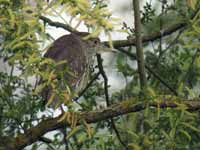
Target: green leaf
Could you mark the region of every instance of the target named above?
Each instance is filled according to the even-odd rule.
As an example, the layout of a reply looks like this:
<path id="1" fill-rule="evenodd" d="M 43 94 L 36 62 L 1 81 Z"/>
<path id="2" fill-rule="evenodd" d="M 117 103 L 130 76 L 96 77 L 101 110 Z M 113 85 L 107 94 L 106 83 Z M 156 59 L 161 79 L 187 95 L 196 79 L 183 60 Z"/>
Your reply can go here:
<path id="1" fill-rule="evenodd" d="M 172 128 L 169 134 L 169 136 L 173 139 L 174 139 L 176 131 L 176 128 Z"/>
<path id="2" fill-rule="evenodd" d="M 187 127 L 196 132 L 200 132 L 200 129 L 197 128 L 188 123 L 184 122 L 179 123 L 183 125 L 186 127 Z"/>
<path id="3" fill-rule="evenodd" d="M 76 127 L 72 129 L 73 130 L 69 132 L 67 136 L 67 140 L 68 139 L 71 137 L 80 130 L 78 127 Z M 79 140 L 80 140 L 80 139 L 79 138 Z"/>
<path id="4" fill-rule="evenodd" d="M 161 128 L 161 133 L 164 135 L 166 139 L 170 140 L 171 139 L 169 135 L 162 129 Z"/>
<path id="5" fill-rule="evenodd" d="M 190 142 L 192 138 L 190 135 L 186 130 L 181 129 L 178 131 L 184 135 L 182 136 L 185 136 Z"/>
<path id="6" fill-rule="evenodd" d="M 13 27 L 14 29 L 15 21 L 15 16 L 12 10 L 11 9 L 7 9 L 10 19 L 9 21 L 10 21 L 12 29 Z"/>
<path id="7" fill-rule="evenodd" d="M 183 82 L 182 82 L 180 83 L 179 83 L 177 91 L 178 95 L 181 95 L 183 90 Z"/>

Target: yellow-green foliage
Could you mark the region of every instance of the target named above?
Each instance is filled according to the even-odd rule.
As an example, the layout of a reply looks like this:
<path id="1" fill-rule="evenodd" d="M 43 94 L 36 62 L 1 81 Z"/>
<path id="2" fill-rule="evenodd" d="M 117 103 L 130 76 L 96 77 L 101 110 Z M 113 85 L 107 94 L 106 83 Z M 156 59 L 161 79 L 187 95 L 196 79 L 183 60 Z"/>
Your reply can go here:
<path id="1" fill-rule="evenodd" d="M 48 14 L 49 15 L 53 15 L 53 13 L 59 11 L 57 14 L 61 16 L 61 13 L 66 13 L 72 17 L 84 22 L 87 26 L 91 28 L 93 32 L 90 36 L 96 37 L 102 31 L 109 31 L 113 29 L 113 21 L 110 16 L 111 14 L 106 7 L 107 6 L 102 7 L 99 5 L 93 5 L 90 1 L 86 0 L 53 0 L 48 3 L 44 1 L 34 1 L 34 3 L 29 3 L 25 1 L 20 1 L 2 0 L 0 3 L 0 33 L 3 39 L 1 56 L 12 66 L 20 68 L 20 77 L 22 79 L 34 76 L 43 78 L 44 82 L 38 86 L 37 85 L 33 91 L 33 95 L 38 95 L 44 87 L 50 86 L 53 90 L 53 93 L 50 97 L 49 103 L 56 96 L 60 97 L 61 99 L 65 99 L 65 103 L 68 104 L 69 103 L 68 99 L 69 99 L 71 93 L 67 83 L 65 84 L 66 86 L 65 90 L 58 89 L 58 81 L 54 79 L 58 76 L 62 76 L 63 72 L 59 72 L 55 71 L 55 67 L 62 64 L 66 62 L 61 62 L 55 63 L 52 59 L 43 58 L 42 55 L 43 51 L 42 44 L 45 44 L 48 39 L 45 31 L 45 27 L 43 23 L 39 18 L 42 15 Z M 71 74 L 71 73 L 66 66 L 66 71 Z"/>
<path id="2" fill-rule="evenodd" d="M 107 32 L 113 30 L 114 26 L 113 26 L 116 21 L 116 19 L 112 18 L 110 12 L 106 6 L 103 7 L 97 4 L 98 5 L 94 5 L 88 0 L 68 0 L 64 1 L 58 0 L 54 0 L 47 6 L 44 12 L 44 13 L 52 15 L 55 11 L 52 10 L 61 10 L 56 14 L 60 15 L 63 13 L 65 13 L 69 15 L 73 18 L 75 18 L 79 20 L 80 21 L 84 21 L 85 24 L 92 29 L 93 33 L 90 35 L 94 37 L 99 35 L 98 34 L 102 31 L 106 31 Z"/>

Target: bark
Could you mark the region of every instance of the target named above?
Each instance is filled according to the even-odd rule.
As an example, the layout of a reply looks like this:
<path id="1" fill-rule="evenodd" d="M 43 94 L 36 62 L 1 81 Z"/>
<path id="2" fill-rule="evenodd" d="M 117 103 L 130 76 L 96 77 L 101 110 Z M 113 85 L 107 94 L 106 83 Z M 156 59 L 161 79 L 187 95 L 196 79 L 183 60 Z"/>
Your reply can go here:
<path id="1" fill-rule="evenodd" d="M 181 29 L 182 29 L 187 26 L 187 23 L 181 22 L 164 29 L 162 34 L 159 32 L 155 32 L 150 35 L 146 35 L 142 36 L 142 42 L 145 43 L 152 41 L 154 41 L 160 38 L 161 37 L 169 35 Z M 53 26 L 57 28 L 62 28 L 68 31 L 74 33 L 78 33 L 76 34 L 80 33 L 74 29 L 70 26 L 59 22 L 55 22 L 46 17 L 42 16 L 40 16 L 40 19 L 47 23 L 51 26 Z M 136 44 L 136 38 L 135 38 L 132 37 L 127 40 L 113 40 L 113 46 L 116 48 L 124 47 L 129 46 L 135 46 Z M 107 41 L 104 42 L 105 45 L 109 45 L 109 42 Z"/>
<path id="2" fill-rule="evenodd" d="M 140 85 L 141 89 L 143 92 L 144 94 L 144 91 L 147 86 L 147 82 L 145 70 L 145 66 L 144 55 L 142 45 L 141 27 L 140 10 L 139 4 L 139 0 L 133 0 L 133 5 L 134 15 L 135 21 L 134 19 L 135 26 L 136 42 L 136 46 L 137 62 L 138 70 L 140 81 Z"/>
<path id="3" fill-rule="evenodd" d="M 141 103 L 137 98 L 133 98 L 129 100 L 121 102 L 122 103 L 116 104 L 115 104 L 107 108 L 102 110 L 96 111 L 77 113 L 79 116 L 76 125 L 80 125 L 83 121 L 84 120 L 88 123 L 94 123 L 105 120 L 115 117 L 127 114 L 129 113 L 141 111 L 148 107 L 151 109 L 156 108 L 176 108 L 184 105 L 186 110 L 191 111 L 199 111 L 200 109 L 200 98 L 192 100 L 188 100 L 181 98 L 173 96 L 161 96 L 157 98 L 157 101 L 153 101 L 148 103 Z M 48 132 L 54 130 L 59 129 L 65 126 L 70 126 L 70 122 L 67 122 L 66 118 L 61 121 L 58 120 L 63 116 L 59 116 L 55 118 L 50 118 L 42 121 L 34 127 L 27 129 L 26 133 L 20 134 L 16 137 L 4 137 L 0 142 L 0 150 L 19 150 L 41 139 L 42 136 Z M 136 101 L 139 103 L 134 103 L 134 101 Z M 145 100 L 146 102 L 149 100 Z"/>

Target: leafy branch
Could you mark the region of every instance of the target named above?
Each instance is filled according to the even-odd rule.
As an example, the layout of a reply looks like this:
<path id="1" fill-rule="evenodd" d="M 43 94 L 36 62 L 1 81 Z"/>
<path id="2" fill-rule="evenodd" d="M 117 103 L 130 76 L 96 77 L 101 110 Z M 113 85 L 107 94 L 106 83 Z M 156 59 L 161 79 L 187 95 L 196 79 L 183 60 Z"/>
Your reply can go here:
<path id="1" fill-rule="evenodd" d="M 183 108 L 189 111 L 199 111 L 200 109 L 200 99 L 198 98 L 191 100 L 184 99 L 179 97 L 171 96 L 160 96 L 156 98 L 156 101 L 153 101 L 146 103 L 137 102 L 139 103 L 133 103 L 133 101 L 139 99 L 133 97 L 126 101 L 121 100 L 123 101 L 122 102 L 118 104 L 114 104 L 107 108 L 102 110 L 78 113 L 76 113 L 80 115 L 80 120 L 78 120 L 77 125 L 78 125 L 82 124 L 81 120 L 85 119 L 87 123 L 94 123 L 112 118 L 134 112 L 138 112 L 143 110 L 147 108 L 162 108 L 160 109 L 169 108 L 180 108 L 185 107 Z M 64 116 L 61 115 L 55 118 L 50 118 L 42 121 L 35 126 L 28 129 L 27 129 L 26 133 L 20 134 L 18 134 L 16 138 L 10 137 L 4 137 L 2 141 L 0 141 L 0 149 L 3 150 L 11 149 L 19 150 L 39 140 L 41 140 L 41 137 L 48 132 L 58 129 L 59 129 L 65 126 L 70 126 L 70 123 L 65 120 L 60 121 L 60 118 Z"/>

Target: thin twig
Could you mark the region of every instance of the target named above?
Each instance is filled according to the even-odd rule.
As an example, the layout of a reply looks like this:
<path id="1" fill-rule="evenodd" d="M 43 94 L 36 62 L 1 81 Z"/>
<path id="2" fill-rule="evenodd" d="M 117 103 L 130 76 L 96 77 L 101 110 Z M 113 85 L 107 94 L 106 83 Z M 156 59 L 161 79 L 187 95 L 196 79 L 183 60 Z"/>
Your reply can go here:
<path id="1" fill-rule="evenodd" d="M 109 98 L 108 87 L 107 89 L 108 83 L 108 79 L 103 67 L 102 63 L 102 59 L 100 54 L 97 54 L 97 59 L 99 71 L 101 74 L 104 80 L 104 89 L 106 101 L 107 105 L 110 106 Z"/>
<path id="2" fill-rule="evenodd" d="M 65 145 L 65 150 L 69 150 L 67 136 L 67 127 L 63 127 L 63 132 L 62 130 L 63 136 L 63 141 Z"/>
<path id="3" fill-rule="evenodd" d="M 94 75 L 94 76 L 86 86 L 78 95 L 78 97 L 74 98 L 73 101 L 77 102 L 80 97 L 87 91 L 90 86 L 91 88 L 91 86 L 95 80 L 97 80 L 100 74 L 101 74 L 99 71 L 98 73 Z"/>
<path id="4" fill-rule="evenodd" d="M 185 28 L 184 28 L 180 30 L 177 36 L 176 36 L 174 40 L 173 39 L 171 43 L 169 43 L 169 45 L 160 53 L 159 57 L 162 57 L 164 54 L 165 53 L 174 45 L 178 43 L 177 42 L 179 38 L 183 32 Z"/>
<path id="5" fill-rule="evenodd" d="M 53 143 L 54 142 L 50 139 L 45 137 L 40 137 L 38 140 L 43 142 L 47 144 Z"/>
<path id="6" fill-rule="evenodd" d="M 192 71 L 194 63 L 200 51 L 200 49 L 197 49 L 194 55 L 193 54 L 192 60 L 185 75 L 185 77 L 184 75 L 182 82 L 183 80 L 183 83 L 187 82 L 187 79 L 189 83 L 188 76 L 189 78 L 189 73 Z M 192 85 L 189 86 L 192 87 Z"/>
<path id="7" fill-rule="evenodd" d="M 155 72 L 153 72 L 155 71 L 151 68 L 146 64 L 145 63 L 145 67 L 149 72 L 150 73 L 159 81 L 166 87 L 175 95 L 177 96 L 177 93 L 166 81 Z M 122 49 L 123 48 L 119 48 L 118 50 L 123 53 L 132 58 L 137 60 L 137 56 L 134 54 Z"/>
<path id="8" fill-rule="evenodd" d="M 55 22 L 44 16 L 40 16 L 39 18 L 44 21 L 44 22 L 50 24 L 48 25 L 55 26 L 57 28 L 62 28 L 68 31 L 73 33 L 78 34 L 79 32 L 70 26 L 71 25 L 61 23 L 59 22 Z"/>
<path id="9" fill-rule="evenodd" d="M 145 68 L 157 79 L 166 87 L 175 95 L 177 96 L 178 95 L 176 91 L 165 81 L 163 80 L 165 79 L 163 79 L 152 70 L 152 68 L 148 67 L 150 66 L 145 65 Z"/>
<path id="10" fill-rule="evenodd" d="M 104 91 L 105 95 L 106 103 L 109 108 L 110 105 L 109 95 L 108 90 L 108 79 L 103 67 L 102 63 L 102 59 L 100 54 L 97 54 L 97 59 L 99 71 L 101 74 L 104 80 Z M 114 130 L 117 137 L 120 143 L 127 149 L 127 147 L 126 142 L 125 144 L 121 138 L 120 134 L 117 128 L 113 119 L 112 117 L 111 119 L 110 119 L 113 130 Z"/>

